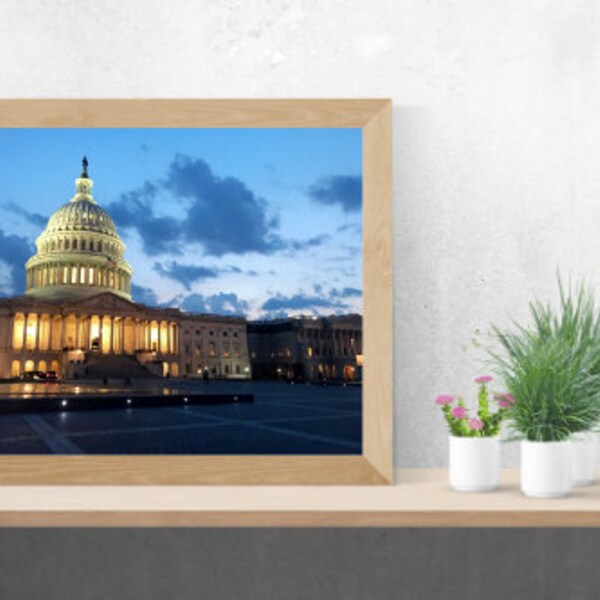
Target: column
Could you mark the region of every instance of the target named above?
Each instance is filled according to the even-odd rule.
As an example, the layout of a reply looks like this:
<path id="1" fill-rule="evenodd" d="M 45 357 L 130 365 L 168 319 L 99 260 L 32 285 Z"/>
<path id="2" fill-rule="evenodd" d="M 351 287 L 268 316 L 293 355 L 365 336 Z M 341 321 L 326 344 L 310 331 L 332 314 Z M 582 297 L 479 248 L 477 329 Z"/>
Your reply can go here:
<path id="1" fill-rule="evenodd" d="M 120 354 L 124 354 L 125 352 L 125 321 L 124 317 L 121 317 L 119 325 L 120 331 Z"/>
<path id="2" fill-rule="evenodd" d="M 110 353 L 112 348 L 112 337 L 113 321 L 112 317 L 108 316 L 107 315 L 108 323 L 105 333 L 107 337 L 106 348 L 108 349 L 108 353 Z"/>
<path id="3" fill-rule="evenodd" d="M 53 324 L 54 318 L 53 320 L 54 315 L 50 313 L 48 316 L 49 318 L 49 323 L 48 328 L 49 326 L 48 337 L 48 351 L 52 351 L 53 345 Z"/>
<path id="4" fill-rule="evenodd" d="M 60 314 L 60 349 L 62 350 L 65 346 L 65 319 L 64 315 Z"/>
<path id="5" fill-rule="evenodd" d="M 116 318 L 113 318 L 112 321 L 112 349 L 115 354 L 117 353 L 118 346 L 117 341 L 118 341 L 117 334 L 118 336 L 118 331 L 117 329 L 118 325 L 116 321 Z"/>
<path id="6" fill-rule="evenodd" d="M 28 313 L 26 314 L 25 327 L 24 335 L 25 339 L 24 344 L 24 349 L 27 350 L 31 350 L 28 345 L 28 337 L 29 339 L 28 331 L 31 325 L 31 319 L 32 313 Z"/>
<path id="7" fill-rule="evenodd" d="M 24 321 L 22 337 L 22 341 L 21 350 L 26 350 L 26 334 L 28 318 L 28 314 L 23 313 L 24 319 Z"/>

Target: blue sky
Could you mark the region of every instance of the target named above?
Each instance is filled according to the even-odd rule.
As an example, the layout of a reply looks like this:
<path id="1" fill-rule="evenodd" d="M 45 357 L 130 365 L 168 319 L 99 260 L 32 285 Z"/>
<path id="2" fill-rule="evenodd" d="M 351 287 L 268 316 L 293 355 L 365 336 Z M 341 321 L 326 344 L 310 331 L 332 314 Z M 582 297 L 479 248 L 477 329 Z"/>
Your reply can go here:
<path id="1" fill-rule="evenodd" d="M 362 142 L 360 129 L 0 129 L 0 295 L 21 294 L 24 286 L 24 263 L 34 251 L 34 242 L 51 214 L 74 195 L 74 179 L 80 174 L 82 155 L 87 155 L 96 201 L 111 214 L 127 247 L 125 256 L 133 268 L 133 299 L 147 304 L 177 306 L 189 311 L 244 314 L 251 318 L 270 318 L 287 315 L 362 312 Z"/>

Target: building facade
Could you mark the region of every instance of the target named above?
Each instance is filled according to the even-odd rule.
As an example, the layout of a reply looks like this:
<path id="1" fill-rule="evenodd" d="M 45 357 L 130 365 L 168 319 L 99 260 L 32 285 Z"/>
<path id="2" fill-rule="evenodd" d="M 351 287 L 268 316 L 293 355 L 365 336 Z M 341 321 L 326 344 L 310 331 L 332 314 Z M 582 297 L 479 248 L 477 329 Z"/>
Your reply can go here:
<path id="1" fill-rule="evenodd" d="M 209 376 L 224 378 L 249 378 L 251 374 L 246 333 L 246 321 L 242 318 L 187 313 L 175 308 L 150 307 L 131 301 L 132 270 L 124 257 L 125 247 L 110 216 L 97 204 L 92 195 L 93 183 L 87 172 L 87 161 L 84 157 L 82 174 L 75 182 L 76 194 L 68 203 L 58 209 L 36 241 L 37 253 L 26 262 L 26 288 L 24 296 L 0 299 L 0 377 L 17 377 L 26 371 L 56 371 L 61 377 L 95 377 L 113 373 L 128 376 L 203 377 L 205 370 Z"/>
<path id="2" fill-rule="evenodd" d="M 360 381 L 362 377 L 362 318 L 359 314 L 327 317 L 296 317 L 266 321 L 248 322 L 248 341 L 254 379 L 282 379 L 294 381 L 316 381 L 329 380 Z"/>

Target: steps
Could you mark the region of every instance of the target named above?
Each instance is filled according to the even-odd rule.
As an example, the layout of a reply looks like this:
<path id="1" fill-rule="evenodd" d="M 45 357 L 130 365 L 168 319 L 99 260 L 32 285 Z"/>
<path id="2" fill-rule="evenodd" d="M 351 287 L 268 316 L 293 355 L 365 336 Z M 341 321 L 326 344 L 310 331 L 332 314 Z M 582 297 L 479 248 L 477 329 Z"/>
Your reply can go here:
<path id="1" fill-rule="evenodd" d="M 155 378 L 158 376 L 135 359 L 135 357 L 126 355 L 115 355 L 87 354 L 85 362 L 77 366 L 77 377 L 83 379 L 101 379 L 105 378 L 112 379 L 140 379 Z"/>

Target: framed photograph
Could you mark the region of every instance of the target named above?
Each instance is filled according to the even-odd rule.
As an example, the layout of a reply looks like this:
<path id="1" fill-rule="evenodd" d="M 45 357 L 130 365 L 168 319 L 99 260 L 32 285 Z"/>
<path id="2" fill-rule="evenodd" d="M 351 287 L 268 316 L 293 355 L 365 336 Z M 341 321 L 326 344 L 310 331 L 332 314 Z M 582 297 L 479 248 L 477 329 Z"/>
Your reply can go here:
<path id="1" fill-rule="evenodd" d="M 0 484 L 383 484 L 392 482 L 392 261 L 391 100 L 0 100 Z"/>

